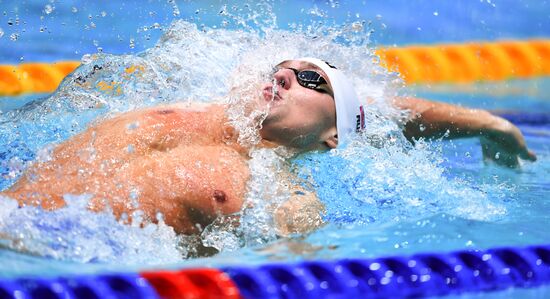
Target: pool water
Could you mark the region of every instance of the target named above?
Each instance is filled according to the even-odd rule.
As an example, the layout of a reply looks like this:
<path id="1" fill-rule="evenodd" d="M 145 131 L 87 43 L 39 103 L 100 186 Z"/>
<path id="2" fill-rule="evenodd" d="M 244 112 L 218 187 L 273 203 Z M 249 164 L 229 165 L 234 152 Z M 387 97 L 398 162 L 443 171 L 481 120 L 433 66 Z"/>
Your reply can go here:
<path id="1" fill-rule="evenodd" d="M 177 236 L 164 225 L 122 225 L 108 213 L 91 213 L 82 208 L 88 199 L 87 195 L 71 195 L 69 207 L 49 213 L 33 207 L 17 209 L 9 199 L 0 200 L 0 247 L 0 262 L 3 266 L 2 277 L 112 271 L 129 271 L 147 268 L 175 268 L 210 265 L 255 264 L 268 262 L 407 254 L 420 252 L 501 246 L 517 246 L 546 243 L 550 236 L 547 230 L 550 187 L 547 177 L 550 172 L 550 122 L 518 122 L 529 147 L 537 153 L 538 162 L 524 164 L 517 170 L 483 164 L 479 143 L 476 139 L 421 141 L 414 148 L 404 139 L 392 118 L 397 112 L 387 106 L 386 101 L 399 94 L 412 95 L 505 113 L 543 118 L 550 113 L 549 80 L 545 79 L 466 85 L 404 88 L 397 75 L 388 73 L 375 63 L 369 39 L 365 38 L 366 26 L 351 32 L 344 27 L 332 27 L 334 36 L 323 36 L 325 28 L 298 30 L 294 33 L 276 30 L 246 31 L 206 28 L 182 20 L 164 28 L 160 42 L 143 52 L 125 55 L 96 54 L 84 56 L 82 66 L 65 80 L 60 89 L 52 95 L 0 99 L 0 191 L 13 184 L 33 159 L 47 159 L 52 146 L 76 134 L 95 121 L 127 110 L 189 99 L 210 103 L 213 99 L 232 102 L 235 125 L 242 131 L 247 123 L 241 107 L 252 95 L 254 83 L 267 78 L 271 65 L 286 57 L 313 56 L 327 58 L 350 74 L 362 98 L 370 98 L 375 102 L 369 109 L 368 133 L 357 137 L 347 148 L 324 153 L 310 153 L 292 159 L 291 170 L 315 191 L 327 208 L 326 225 L 309 234 L 277 239 L 272 228 L 270 215 L 257 201 L 255 210 L 243 211 L 241 228 L 236 229 L 214 224 L 202 236 L 205 243 L 222 251 L 215 256 L 190 259 L 185 237 Z M 281 201 L 285 199 L 270 173 L 285 166 L 275 151 L 255 150 L 250 165 L 253 171 L 250 200 Z M 130 74 L 125 70 L 135 65 L 139 71 Z M 113 88 L 101 88 L 100 82 L 108 82 Z M 243 91 L 229 94 L 230 86 Z M 239 79 L 226 74 L 240 74 Z"/>

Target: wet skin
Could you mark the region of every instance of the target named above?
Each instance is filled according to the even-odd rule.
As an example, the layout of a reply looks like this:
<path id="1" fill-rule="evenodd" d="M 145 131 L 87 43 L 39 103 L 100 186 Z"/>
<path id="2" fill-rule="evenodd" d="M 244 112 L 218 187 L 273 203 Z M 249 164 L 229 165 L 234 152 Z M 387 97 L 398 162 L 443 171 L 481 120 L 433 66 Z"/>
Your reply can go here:
<path id="1" fill-rule="evenodd" d="M 227 123 L 224 105 L 195 106 L 191 107 L 182 104 L 159 107 L 129 112 L 101 122 L 57 146 L 48 161 L 42 162 L 36 161 L 16 184 L 2 194 L 17 200 L 20 205 L 38 205 L 50 210 L 62 207 L 66 204 L 63 194 L 86 194 L 93 195 L 88 207 L 95 212 L 110 208 L 117 217 L 129 216 L 136 210 L 141 210 L 146 221 L 156 222 L 158 213 L 162 213 L 164 221 L 178 233 L 194 235 L 220 215 L 232 214 L 240 211 L 246 194 L 246 186 L 249 176 L 247 149 L 242 148 L 237 142 L 237 135 Z M 334 101 L 329 95 L 300 86 L 291 70 L 284 68 L 274 74 L 277 84 L 284 81 L 275 97 L 264 92 L 273 88 L 271 83 L 265 84 L 257 103 L 260 109 L 270 109 L 260 133 L 263 139 L 261 145 L 286 145 L 300 150 L 323 149 L 336 146 L 335 141 L 330 147 L 324 139 L 336 134 Z M 277 211 L 277 229 L 282 234 L 311 230 L 322 222 L 319 215 L 323 207 L 312 193 L 299 191 Z M 300 69 L 316 67 L 296 61 L 287 61 L 284 66 Z"/>
<path id="2" fill-rule="evenodd" d="M 90 210 L 99 211 L 109 206 L 118 218 L 125 213 L 129 215 L 137 209 L 143 211 L 146 220 L 156 222 L 157 213 L 162 213 L 165 221 L 179 233 L 190 234 L 197 232 L 219 215 L 237 213 L 241 208 L 249 175 L 246 152 L 235 141 L 236 137 L 231 128 L 227 126 L 223 106 L 213 105 L 206 107 L 189 107 L 182 104 L 129 112 L 102 122 L 61 144 L 54 150 L 48 162 L 35 162 L 18 182 L 3 194 L 17 200 L 20 205 L 39 205 L 46 209 L 56 209 L 65 205 L 63 194 L 89 194 L 93 196 L 89 203 Z"/>

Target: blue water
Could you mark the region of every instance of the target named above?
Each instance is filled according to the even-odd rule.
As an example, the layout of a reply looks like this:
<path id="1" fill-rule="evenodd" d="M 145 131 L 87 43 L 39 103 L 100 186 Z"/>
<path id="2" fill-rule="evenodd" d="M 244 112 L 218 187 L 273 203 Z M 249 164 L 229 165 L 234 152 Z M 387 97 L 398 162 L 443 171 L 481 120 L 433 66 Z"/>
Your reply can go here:
<path id="1" fill-rule="evenodd" d="M 9 0 L 0 2 L 0 35 L 0 63 L 17 63 L 21 61 L 47 61 L 74 59 L 78 60 L 83 54 L 96 52 L 100 49 L 107 53 L 119 54 L 140 52 L 153 46 L 173 19 L 189 20 L 199 25 L 233 28 L 243 28 L 242 24 L 235 18 L 228 17 L 224 12 L 237 13 L 245 19 L 249 11 L 262 8 L 254 1 L 184 1 L 152 0 L 146 1 L 132 0 L 107 2 L 87 1 L 45 1 L 33 0 L 21 1 Z M 276 25 L 283 30 L 301 24 L 309 25 L 317 21 L 341 23 L 348 21 L 364 21 L 372 31 L 372 43 L 379 45 L 394 45 L 451 42 L 462 42 L 476 40 L 522 39 L 550 36 L 549 1 L 510 0 L 442 1 L 435 3 L 425 0 L 358 1 L 334 0 L 319 1 L 311 0 L 285 1 L 267 1 L 276 15 Z"/>
<path id="2" fill-rule="evenodd" d="M 177 11 L 171 1 L 94 3 L 31 1 L 29 2 L 0 2 L 0 26 L 5 34 L 0 39 L 0 62 L 17 63 L 21 61 L 79 59 L 87 53 L 134 54 L 129 56 L 91 55 L 72 78 L 89 75 L 88 86 L 79 85 L 68 79 L 53 96 L 44 95 L 0 99 L 0 190 L 7 188 L 24 170 L 28 162 L 47 154 L 48 144 L 60 142 L 79 132 L 96 119 L 134 108 L 194 97 L 200 101 L 225 94 L 232 83 L 220 80 L 241 63 L 251 67 L 247 58 L 265 55 L 267 61 L 280 55 L 276 45 L 294 54 L 329 55 L 350 54 L 336 63 L 348 68 L 365 84 L 358 92 L 378 98 L 400 93 L 495 111 L 535 116 L 550 114 L 549 83 L 547 78 L 532 80 L 462 86 L 430 86 L 402 89 L 389 83 L 393 77 L 389 73 L 376 77 L 368 48 L 374 45 L 468 41 L 474 39 L 528 38 L 549 36 L 548 2 L 544 1 L 483 1 L 436 4 L 427 1 L 364 3 L 336 1 L 267 2 L 270 6 L 222 4 L 218 2 L 177 2 Z M 545 229 L 549 221 L 550 123 L 518 122 L 530 148 L 538 154 L 537 163 L 526 163 L 517 171 L 483 164 L 478 140 L 430 141 L 412 148 L 389 122 L 381 121 L 373 136 L 359 136 L 357 144 L 342 151 L 306 154 L 293 160 L 293 171 L 311 184 L 327 208 L 326 225 L 313 233 L 277 240 L 259 230 L 244 236 L 219 228 L 207 237 L 221 236 L 224 248 L 220 254 L 210 258 L 184 259 L 178 238 L 165 227 L 149 226 L 144 229 L 122 225 L 107 213 L 90 214 L 78 206 L 85 198 L 74 198 L 75 206 L 51 214 L 34 208 L 14 210 L 3 204 L 0 214 L 7 213 L 10 217 L 0 224 L 16 237 L 23 236 L 22 244 L 31 254 L 0 249 L 1 276 L 43 275 L 166 267 L 171 268 L 198 266 L 355 257 L 370 257 L 382 255 L 547 243 L 550 233 Z M 308 25 L 317 20 L 330 24 L 365 20 L 364 33 L 374 30 L 367 40 L 357 38 L 342 48 L 323 39 L 298 38 L 293 44 L 265 31 L 249 33 L 262 27 L 294 28 L 293 22 L 308 17 L 300 23 Z M 125 78 L 122 96 L 95 89 L 93 83 L 119 81 L 129 63 L 145 65 L 144 78 Z M 174 32 L 179 33 L 157 44 L 159 38 L 177 17 L 191 22 L 195 27 L 179 22 Z M 247 228 L 263 227 L 257 218 L 245 218 Z M 259 11 L 261 18 L 242 19 L 249 11 Z M 265 157 L 275 165 L 276 161 L 267 153 L 259 152 L 258 162 Z M 384 136 L 375 147 L 365 139 Z M 327 54 L 322 49 L 326 42 L 336 48 Z M 103 71 L 90 75 L 94 65 L 102 65 Z M 277 16 L 276 25 L 269 20 L 270 12 Z M 20 35 L 14 42 L 9 38 L 14 32 Z M 233 29 L 229 32 L 220 31 L 220 27 Z M 48 28 L 40 33 L 40 25 Z M 260 69 L 266 65 L 251 65 Z"/>

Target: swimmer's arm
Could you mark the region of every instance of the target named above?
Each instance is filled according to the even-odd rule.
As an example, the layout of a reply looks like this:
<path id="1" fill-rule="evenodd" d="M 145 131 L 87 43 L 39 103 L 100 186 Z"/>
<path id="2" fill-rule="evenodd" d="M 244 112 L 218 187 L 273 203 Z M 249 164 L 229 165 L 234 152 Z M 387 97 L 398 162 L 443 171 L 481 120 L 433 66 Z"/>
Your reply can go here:
<path id="1" fill-rule="evenodd" d="M 309 191 L 293 182 L 297 180 L 290 180 L 291 175 L 288 173 L 282 176 L 283 183 L 289 187 L 291 194 L 289 199 L 275 209 L 274 219 L 277 232 L 281 236 L 287 236 L 293 234 L 303 234 L 314 230 L 323 225 L 324 222 L 322 216 L 326 213 L 325 208 L 314 191 Z"/>
<path id="2" fill-rule="evenodd" d="M 291 198 L 276 209 L 275 214 L 275 223 L 278 234 L 282 236 L 287 236 L 293 234 L 301 234 L 313 231 L 324 224 L 322 216 L 325 212 L 325 207 L 318 199 L 314 192 L 293 191 Z"/>
<path id="3" fill-rule="evenodd" d="M 446 138 L 451 139 L 469 137 L 479 137 L 481 142 L 483 155 L 486 160 L 492 160 L 500 165 L 511 167 L 518 167 L 518 158 L 532 161 L 536 161 L 536 155 L 527 148 L 523 136 L 518 128 L 508 121 L 485 110 L 466 108 L 449 104 L 408 97 L 406 98 L 395 98 L 393 104 L 398 108 L 410 111 L 410 118 L 404 123 L 404 133 L 407 138 L 412 141 L 419 138 Z"/>

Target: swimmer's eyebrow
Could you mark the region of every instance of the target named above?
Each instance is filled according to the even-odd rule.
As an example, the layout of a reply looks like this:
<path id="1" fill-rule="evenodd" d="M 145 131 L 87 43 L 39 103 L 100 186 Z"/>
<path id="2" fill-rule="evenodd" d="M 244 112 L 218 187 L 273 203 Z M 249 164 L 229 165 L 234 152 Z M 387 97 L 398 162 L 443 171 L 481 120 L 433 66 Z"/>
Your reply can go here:
<path id="1" fill-rule="evenodd" d="M 305 61 L 299 61 L 299 69 L 307 69 L 321 71 L 323 70 L 316 65 L 312 63 Z M 294 60 L 286 60 L 276 65 L 276 67 L 283 67 L 287 65 Z"/>
<path id="2" fill-rule="evenodd" d="M 303 61 L 301 61 L 300 64 L 300 68 L 311 69 L 319 71 L 323 72 L 321 71 L 323 70 L 316 65 L 309 62 Z"/>
<path id="3" fill-rule="evenodd" d="M 324 78 L 328 78 L 328 77 L 321 68 L 314 64 L 306 61 L 299 61 L 299 67 L 297 67 L 301 70 L 306 69 L 310 70 L 314 70 L 318 71 L 322 74 Z M 294 60 L 286 60 L 276 65 L 275 67 L 286 67 L 289 63 L 293 61 Z"/>

